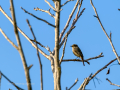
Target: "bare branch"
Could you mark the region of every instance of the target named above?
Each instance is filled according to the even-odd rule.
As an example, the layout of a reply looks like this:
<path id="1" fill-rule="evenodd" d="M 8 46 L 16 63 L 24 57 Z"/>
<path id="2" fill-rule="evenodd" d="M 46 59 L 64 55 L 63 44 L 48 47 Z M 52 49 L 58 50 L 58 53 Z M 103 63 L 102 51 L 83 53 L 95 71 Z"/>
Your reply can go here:
<path id="1" fill-rule="evenodd" d="M 32 16 L 39 20 L 43 21 L 44 22 L 53 27 L 54 27 L 56 26 L 52 24 L 45 20 L 38 17 L 31 13 L 30 13 L 21 7 L 22 10 L 26 13 L 27 13 Z"/>
<path id="2" fill-rule="evenodd" d="M 59 45 L 59 50 L 63 44 L 65 40 L 66 35 L 68 35 L 72 32 L 71 31 L 76 27 L 74 26 L 75 24 L 82 14 L 84 12 L 85 8 L 84 7 L 80 14 L 77 18 L 73 20 L 72 24 L 69 30 L 63 38 L 60 44 Z M 55 49 L 54 47 L 53 54 L 54 56 L 55 50 Z"/>
<path id="3" fill-rule="evenodd" d="M 55 11 L 57 10 L 46 0 L 44 1 Z"/>
<path id="4" fill-rule="evenodd" d="M 30 68 L 34 65 L 32 64 L 28 67 L 28 69 L 32 69 Z"/>
<path id="5" fill-rule="evenodd" d="M 85 87 L 89 82 L 92 74 L 91 74 L 86 78 L 85 79 L 81 85 L 78 90 L 85 90 Z"/>
<path id="6" fill-rule="evenodd" d="M 84 11 L 85 9 L 84 7 L 80 14 L 76 19 L 74 19 L 72 24 L 68 32 L 67 31 L 68 36 L 75 27 L 74 25 L 75 25 L 77 21 L 80 17 Z M 65 40 L 65 36 L 64 36 L 60 44 L 60 48 L 62 46 Z"/>
<path id="7" fill-rule="evenodd" d="M 39 60 L 40 68 L 40 74 L 41 74 L 40 76 L 41 80 L 40 78 L 41 84 L 41 90 L 43 90 L 43 80 L 42 69 L 42 65 L 39 53 L 37 44 L 35 35 L 30 24 L 28 19 L 26 20 L 27 22 L 29 27 L 34 38 L 35 44 L 36 42 L 37 51 L 37 55 Z"/>
<path id="8" fill-rule="evenodd" d="M 62 3 L 61 7 L 68 3 L 68 2 L 73 1 L 75 0 L 68 0 L 63 4 Z"/>
<path id="9" fill-rule="evenodd" d="M 68 20 L 64 28 L 59 36 L 59 42 L 61 42 L 62 37 L 66 30 L 69 25 L 70 22 L 75 11 L 78 5 L 80 0 L 77 0 L 77 1 L 70 15 L 69 16 Z"/>
<path id="10" fill-rule="evenodd" d="M 25 33 L 18 27 L 17 26 L 18 31 L 31 43 L 33 47 L 38 48 L 36 46 Z M 13 22 L 11 18 L 5 13 L 1 6 L 0 5 L 0 10 L 6 17 L 13 25 Z M 40 53 L 48 59 L 51 60 L 51 57 L 50 57 L 40 49 L 38 49 Z"/>
<path id="11" fill-rule="evenodd" d="M 90 74 L 89 77 L 86 78 L 81 85 L 78 90 L 84 90 L 86 86 L 89 82 L 91 80 L 99 73 L 106 68 L 107 68 L 107 66 L 114 62 L 114 61 L 118 59 L 116 58 L 113 60 L 112 60 L 106 65 L 100 69 L 94 74 Z M 120 56 L 119 57 L 120 59 Z"/>
<path id="12" fill-rule="evenodd" d="M 111 39 L 112 35 L 111 31 L 110 33 L 110 40 L 113 41 Z"/>
<path id="13" fill-rule="evenodd" d="M 77 78 L 72 86 L 68 89 L 66 90 L 70 90 L 73 86 L 75 86 L 78 81 L 78 78 Z"/>
<path id="14" fill-rule="evenodd" d="M 86 61 L 99 58 L 103 57 L 105 56 L 101 54 L 103 54 L 101 51 L 100 55 L 87 59 L 86 60 Z"/>
<path id="15" fill-rule="evenodd" d="M 7 36 L 0 27 L 0 31 L 10 44 L 18 50 L 18 48 Z"/>
<path id="16" fill-rule="evenodd" d="M 51 17 L 55 18 L 54 14 L 52 14 L 50 13 L 50 9 L 48 10 L 44 10 L 37 7 L 36 10 L 34 7 L 34 10 L 38 11 L 37 10 L 48 13 Z"/>
<path id="17" fill-rule="evenodd" d="M 25 73 L 26 77 L 27 84 L 28 90 L 32 90 L 31 82 L 29 72 L 26 61 L 22 48 L 20 39 L 19 34 L 17 29 L 17 25 L 15 15 L 14 9 L 13 0 L 10 0 L 10 3 L 11 7 L 10 7 L 13 20 L 13 22 L 14 30 L 17 42 L 19 50 L 18 48 L 18 50 L 20 54 L 22 61 Z"/>
<path id="18" fill-rule="evenodd" d="M 1 75 L 7 80 L 15 87 L 19 90 L 25 90 L 23 89 L 18 86 L 13 82 L 9 79 L 0 71 Z"/>
<path id="19" fill-rule="evenodd" d="M 82 5 L 83 0 L 81 0 L 80 4 L 79 2 L 78 10 L 76 16 L 76 18 L 78 18 L 80 10 L 80 9 Z"/>
<path id="20" fill-rule="evenodd" d="M 100 55 L 94 57 L 84 60 L 85 63 L 86 61 L 89 65 L 89 61 L 88 63 L 89 60 L 100 58 L 105 56 L 101 54 L 103 53 L 100 53 Z M 82 62 L 82 60 L 76 59 L 65 59 L 60 62 L 74 61 Z"/>
<path id="21" fill-rule="evenodd" d="M 42 47 L 49 51 L 49 53 L 53 55 L 49 47 L 48 46 L 46 47 L 39 42 L 37 40 L 36 43 L 40 45 Z M 36 42 L 34 40 L 30 39 L 31 41 Z"/>
<path id="22" fill-rule="evenodd" d="M 110 84 L 115 86 L 120 87 L 120 85 L 115 84 L 111 82 L 107 77 L 106 79 Z"/>
<path id="23" fill-rule="evenodd" d="M 106 65 L 100 69 L 93 75 L 91 76 L 91 80 L 93 78 L 100 72 L 106 68 L 108 68 L 106 67 L 118 59 L 116 58 L 112 60 Z M 119 57 L 120 59 L 120 56 Z"/>
<path id="24" fill-rule="evenodd" d="M 67 41 L 67 36 L 69 35 L 66 35 L 66 38 L 64 44 L 62 56 L 59 62 L 61 64 L 62 61 L 64 56 L 66 43 Z"/>
<path id="25" fill-rule="evenodd" d="M 113 51 L 117 58 L 120 65 L 120 60 L 117 53 L 111 40 L 108 35 L 103 26 L 97 13 L 97 11 L 93 4 L 92 0 L 90 0 L 92 6 L 95 12 L 97 18 L 100 24 L 102 29 L 107 37 L 113 49 Z"/>

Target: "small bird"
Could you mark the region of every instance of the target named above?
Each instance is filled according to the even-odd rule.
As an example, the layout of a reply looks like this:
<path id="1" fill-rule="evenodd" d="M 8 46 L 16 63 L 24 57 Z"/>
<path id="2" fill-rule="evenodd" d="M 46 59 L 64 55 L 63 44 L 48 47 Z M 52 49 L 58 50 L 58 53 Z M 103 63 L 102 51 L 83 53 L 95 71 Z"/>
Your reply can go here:
<path id="1" fill-rule="evenodd" d="M 85 66 L 84 61 L 84 57 L 82 53 L 82 52 L 78 46 L 79 45 L 74 44 L 70 47 L 72 47 L 72 51 L 74 55 L 80 58 L 81 58 L 82 61 L 84 66 Z"/>

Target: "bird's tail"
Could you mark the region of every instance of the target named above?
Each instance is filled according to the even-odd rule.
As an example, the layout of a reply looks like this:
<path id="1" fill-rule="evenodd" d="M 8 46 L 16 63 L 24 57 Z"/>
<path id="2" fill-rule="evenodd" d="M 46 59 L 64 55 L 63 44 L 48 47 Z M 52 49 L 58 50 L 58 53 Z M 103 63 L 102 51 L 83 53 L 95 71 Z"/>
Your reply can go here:
<path id="1" fill-rule="evenodd" d="M 82 61 L 84 66 L 85 66 L 83 57 L 80 57 Z"/>

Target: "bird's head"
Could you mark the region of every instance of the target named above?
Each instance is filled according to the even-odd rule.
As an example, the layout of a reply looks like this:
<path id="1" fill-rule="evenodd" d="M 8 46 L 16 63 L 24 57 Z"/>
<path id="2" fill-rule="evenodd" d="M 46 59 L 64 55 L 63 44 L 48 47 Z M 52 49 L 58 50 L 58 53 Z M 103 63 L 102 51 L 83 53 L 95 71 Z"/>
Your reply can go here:
<path id="1" fill-rule="evenodd" d="M 78 45 L 74 44 L 70 47 L 78 47 Z"/>

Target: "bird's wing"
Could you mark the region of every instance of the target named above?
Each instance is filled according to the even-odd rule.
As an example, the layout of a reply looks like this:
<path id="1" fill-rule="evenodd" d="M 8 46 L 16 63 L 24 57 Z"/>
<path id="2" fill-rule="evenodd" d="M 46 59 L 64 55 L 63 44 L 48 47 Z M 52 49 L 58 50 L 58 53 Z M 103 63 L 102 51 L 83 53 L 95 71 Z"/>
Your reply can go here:
<path id="1" fill-rule="evenodd" d="M 79 57 L 82 56 L 83 58 L 83 55 L 80 49 L 81 48 L 76 48 L 78 49 L 74 49 L 74 54 Z"/>

